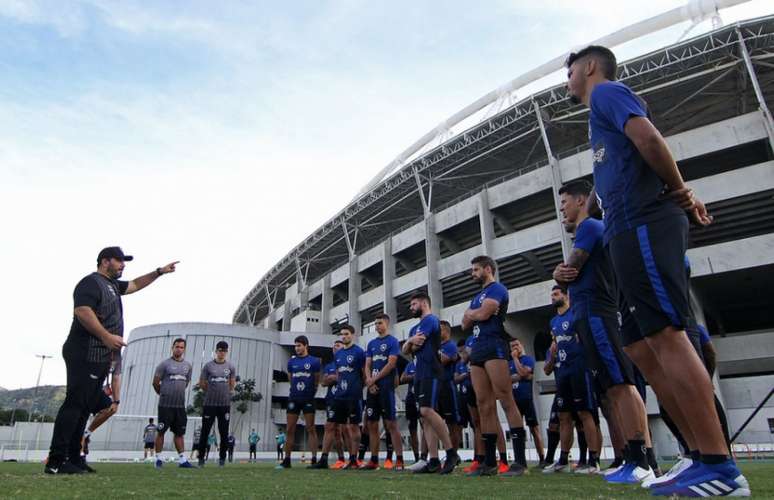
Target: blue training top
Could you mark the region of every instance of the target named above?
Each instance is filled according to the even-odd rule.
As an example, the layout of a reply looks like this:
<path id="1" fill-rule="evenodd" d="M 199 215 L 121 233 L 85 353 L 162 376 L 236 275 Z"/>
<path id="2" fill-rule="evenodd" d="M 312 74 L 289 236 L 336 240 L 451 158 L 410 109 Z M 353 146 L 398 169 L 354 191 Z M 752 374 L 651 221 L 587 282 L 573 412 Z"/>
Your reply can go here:
<path id="1" fill-rule="evenodd" d="M 558 314 L 552 318 L 550 323 L 552 335 L 557 344 L 557 350 L 554 368 L 556 378 L 577 373 L 576 370 L 585 368 L 585 356 L 583 348 L 573 327 L 574 319 L 572 309 L 568 309 L 564 314 Z"/>
<path id="2" fill-rule="evenodd" d="M 321 362 L 319 358 L 308 355 L 304 357 L 293 356 L 288 362 L 287 368 L 290 378 L 290 386 L 289 399 L 313 399 L 316 393 L 315 374 L 319 373 L 321 369 Z"/>
<path id="3" fill-rule="evenodd" d="M 353 343 L 349 348 L 342 348 L 336 353 L 335 358 L 336 367 L 338 374 L 337 388 L 335 393 L 334 398 L 338 400 L 358 400 L 363 398 L 363 384 L 362 373 L 365 361 L 365 354 L 362 348 Z"/>
<path id="4" fill-rule="evenodd" d="M 532 388 L 532 380 L 523 379 L 512 383 L 512 388 L 514 397 L 517 401 L 529 399 L 533 399 Z M 523 355 L 518 358 L 519 362 L 522 366 L 532 368 L 534 378 L 534 371 L 535 361 L 533 357 L 527 355 Z M 511 374 L 516 374 L 517 372 L 515 363 L 512 358 L 509 362 L 509 369 Z"/>
<path id="5" fill-rule="evenodd" d="M 415 381 L 420 380 L 436 378 L 440 378 L 442 374 L 442 368 L 437 352 L 441 343 L 440 323 L 438 317 L 432 314 L 427 314 L 418 324 L 411 328 L 409 338 L 422 333 L 426 338 L 425 342 L 419 350 L 414 353 L 416 366 Z"/>
<path id="6" fill-rule="evenodd" d="M 601 316 L 617 315 L 618 309 L 614 274 L 609 260 L 603 245 L 603 237 L 604 225 L 601 221 L 589 217 L 585 219 L 577 226 L 573 247 L 585 251 L 589 256 L 575 280 L 569 283 L 569 292 L 571 299 L 571 306 L 575 318 L 584 318 L 590 315 Z"/>
<path id="7" fill-rule="evenodd" d="M 400 346 L 398 340 L 393 336 L 388 334 L 383 337 L 378 337 L 369 341 L 366 351 L 366 357 L 371 359 L 371 376 L 374 377 L 386 366 L 389 360 L 389 356 L 400 356 Z M 381 391 L 394 391 L 395 386 L 394 381 L 394 368 L 392 372 L 378 381 L 377 385 Z"/>
<path id="8" fill-rule="evenodd" d="M 477 293 L 470 303 L 470 310 L 478 310 L 482 305 L 485 299 L 491 299 L 497 301 L 499 305 L 499 310 L 485 321 L 478 321 L 474 322 L 472 332 L 478 341 L 495 340 L 502 340 L 505 335 L 503 327 L 503 322 L 506 316 L 509 302 L 509 297 L 507 288 L 499 282 L 492 282 Z"/>

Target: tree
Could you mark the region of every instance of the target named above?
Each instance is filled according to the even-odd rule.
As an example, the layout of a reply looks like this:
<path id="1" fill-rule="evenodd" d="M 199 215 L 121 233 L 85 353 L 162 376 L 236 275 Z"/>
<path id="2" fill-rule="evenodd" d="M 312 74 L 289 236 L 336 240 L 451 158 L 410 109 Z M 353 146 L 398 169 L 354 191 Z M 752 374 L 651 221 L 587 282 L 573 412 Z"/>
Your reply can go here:
<path id="1" fill-rule="evenodd" d="M 186 410 L 187 415 L 202 415 L 203 409 L 204 393 L 198 383 L 193 388 L 193 392 L 194 396 L 192 404 L 187 407 Z"/>
<path id="2" fill-rule="evenodd" d="M 252 403 L 260 402 L 263 397 L 261 393 L 255 391 L 255 379 L 247 379 L 245 380 L 240 380 L 235 384 L 234 394 L 232 397 L 232 401 L 236 403 L 235 409 L 239 414 L 239 423 L 237 427 L 241 430 L 242 420 L 245 414 L 249 409 Z"/>

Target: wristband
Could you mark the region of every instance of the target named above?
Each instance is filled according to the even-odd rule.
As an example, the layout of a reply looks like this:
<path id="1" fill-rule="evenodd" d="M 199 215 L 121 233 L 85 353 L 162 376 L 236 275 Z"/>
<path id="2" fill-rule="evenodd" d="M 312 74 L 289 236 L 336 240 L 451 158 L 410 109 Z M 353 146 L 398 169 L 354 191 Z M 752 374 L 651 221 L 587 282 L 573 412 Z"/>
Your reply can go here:
<path id="1" fill-rule="evenodd" d="M 116 405 L 120 404 L 120 400 L 115 400 L 111 402 L 113 403 L 111 404 L 116 404 Z"/>
<path id="2" fill-rule="evenodd" d="M 156 269 L 156 272 L 159 277 L 163 275 L 163 274 L 160 267 Z"/>

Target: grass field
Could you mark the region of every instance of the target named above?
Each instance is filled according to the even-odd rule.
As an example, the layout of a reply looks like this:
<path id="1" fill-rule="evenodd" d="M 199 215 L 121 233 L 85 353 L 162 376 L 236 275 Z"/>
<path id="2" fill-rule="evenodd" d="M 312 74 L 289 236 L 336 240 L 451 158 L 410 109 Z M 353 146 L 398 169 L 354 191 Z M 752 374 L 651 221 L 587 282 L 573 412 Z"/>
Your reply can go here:
<path id="1" fill-rule="evenodd" d="M 408 472 L 378 471 L 308 471 L 300 465 L 290 470 L 274 470 L 274 464 L 229 464 L 223 469 L 209 465 L 203 469 L 179 469 L 173 464 L 166 464 L 162 470 L 155 470 L 150 464 L 94 464 L 99 473 L 79 476 L 47 476 L 42 473 L 42 466 L 35 464 L 1 463 L 0 468 L 0 498 L 44 498 L 48 499 L 71 498 L 135 498 L 159 500 L 169 498 L 271 498 L 336 499 L 359 498 L 421 498 L 448 499 L 465 498 L 479 500 L 490 498 L 571 499 L 653 498 L 639 487 L 607 485 L 600 477 L 588 477 L 566 474 L 548 476 L 534 472 L 522 478 L 465 478 L 461 471 L 449 476 L 431 475 L 414 475 Z M 755 498 L 774 498 L 774 463 L 742 464 L 742 471 L 749 480 Z"/>

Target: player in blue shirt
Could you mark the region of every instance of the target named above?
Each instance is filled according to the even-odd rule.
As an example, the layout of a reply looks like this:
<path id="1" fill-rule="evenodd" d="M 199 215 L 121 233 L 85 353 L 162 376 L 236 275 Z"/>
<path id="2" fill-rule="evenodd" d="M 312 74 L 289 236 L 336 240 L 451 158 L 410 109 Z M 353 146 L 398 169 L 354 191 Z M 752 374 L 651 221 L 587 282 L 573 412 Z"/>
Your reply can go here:
<path id="1" fill-rule="evenodd" d="M 409 439 L 415 459 L 415 462 L 419 461 L 420 453 L 418 435 L 419 413 L 419 409 L 414 391 L 414 379 L 416 371 L 416 366 L 414 361 L 410 361 L 406 366 L 400 377 L 400 384 L 408 384 L 406 396 L 404 400 L 405 408 L 405 417 L 407 421 L 409 432 Z"/>
<path id="2" fill-rule="evenodd" d="M 455 366 L 458 359 L 457 346 L 451 339 L 451 324 L 443 319 L 440 323 L 441 335 L 441 344 L 438 353 L 443 369 L 440 384 L 438 403 L 438 412 L 447 424 L 452 442 L 452 447 L 458 449 L 461 445 L 462 438 L 456 388 L 454 381 Z"/>
<path id="3" fill-rule="evenodd" d="M 687 280 L 683 268 L 688 232 L 688 216 L 696 225 L 707 226 L 712 220 L 705 207 L 685 184 L 664 139 L 650 121 L 644 101 L 616 79 L 617 62 L 614 54 L 603 46 L 590 46 L 568 57 L 568 92 L 573 99 L 589 107 L 589 134 L 593 156 L 593 170 L 598 202 L 604 214 L 605 228 L 604 238 L 621 293 L 622 334 L 627 353 L 644 375 L 689 443 L 693 441 L 700 457 L 698 465 L 683 472 L 670 483 L 652 489 L 655 494 L 678 495 L 714 494 L 722 483 L 722 494 L 746 495 L 750 493 L 749 484 L 729 456 L 718 416 L 714 410 L 713 385 L 684 332 L 689 313 Z"/>
<path id="4" fill-rule="evenodd" d="M 611 403 L 610 407 L 616 412 L 618 422 L 623 422 L 621 430 L 629 446 L 629 455 L 620 477 L 616 475 L 605 476 L 608 481 L 632 483 L 651 480 L 655 474 L 651 468 L 648 459 L 652 449 L 644 402 L 638 393 L 635 385 L 636 381 L 631 361 L 622 348 L 618 319 L 615 280 L 603 243 L 603 222 L 588 216 L 587 201 L 592 190 L 591 184 L 584 180 L 575 180 L 560 187 L 560 208 L 566 229 L 574 232 L 574 245 L 566 263 L 558 264 L 553 276 L 561 284 L 568 284 L 574 321 L 573 328 L 580 338 L 584 348 L 586 365 L 593 374 L 597 387 Z M 592 452 L 588 466 L 592 468 L 598 467 L 599 444 L 596 440 L 589 442 L 589 448 Z"/>
<path id="5" fill-rule="evenodd" d="M 439 389 L 443 375 L 443 370 L 438 352 L 441 344 L 441 331 L 438 317 L 432 314 L 430 297 L 425 292 L 417 292 L 411 297 L 409 308 L 414 318 L 420 318 L 420 322 L 410 329 L 409 337 L 402 347 L 403 354 L 414 355 L 416 365 L 415 384 L 414 388 L 422 417 L 424 434 L 427 442 L 429 458 L 427 465 L 417 472 L 422 473 L 430 473 L 439 472 L 443 474 L 451 473 L 460 461 L 457 451 L 452 445 L 447 427 L 441 416 L 437 413 Z M 438 446 L 439 440 L 446 451 L 446 457 L 442 467 L 438 457 Z"/>
<path id="6" fill-rule="evenodd" d="M 363 412 L 362 408 L 363 384 L 366 377 L 365 368 L 365 352 L 355 342 L 355 330 L 353 326 L 346 324 L 341 326 L 340 332 L 342 344 L 342 348 L 335 353 L 335 360 L 337 373 L 336 384 L 336 391 L 333 397 L 333 416 L 328 419 L 342 427 L 342 433 L 349 448 L 350 453 L 349 462 L 341 469 L 354 469 L 358 468 L 357 455 L 361 437 L 359 425 L 362 419 Z M 328 456 L 332 443 L 325 439 L 320 460 L 308 468 L 323 469 L 328 468 Z"/>
<path id="7" fill-rule="evenodd" d="M 314 399 L 320 379 L 321 363 L 320 359 L 308 354 L 308 338 L 302 334 L 294 339 L 295 356 L 291 357 L 287 364 L 290 385 L 289 396 L 286 414 L 287 424 L 284 459 L 276 468 L 281 469 L 291 468 L 291 455 L 293 448 L 297 422 L 300 412 L 304 415 L 305 426 L 309 437 L 308 442 L 312 457 L 312 463 L 316 463 L 317 446 L 318 442 L 315 424 L 315 408 Z"/>
<path id="8" fill-rule="evenodd" d="M 509 347 L 505 340 L 507 336 L 504 330 L 503 322 L 507 312 L 509 298 L 506 287 L 494 279 L 496 267 L 494 260 L 487 256 L 478 256 L 471 261 L 471 276 L 481 287 L 462 317 L 462 331 L 470 331 L 475 338 L 470 354 L 471 376 L 476 395 L 485 449 L 485 464 L 471 474 L 478 475 L 494 475 L 498 473 L 496 450 L 497 432 L 500 427 L 495 404 L 499 400 L 509 424 L 514 451 L 514 461 L 506 475 L 522 475 L 526 469 L 525 434 L 523 419 L 513 398 L 507 359 Z"/>
<path id="9" fill-rule="evenodd" d="M 534 403 L 532 383 L 535 361 L 533 357 L 525 354 L 523 346 L 518 338 L 510 341 L 511 359 L 508 364 L 511 375 L 513 396 L 526 425 L 530 429 L 539 459 L 538 467 L 542 469 L 546 465 L 541 433 L 538 425 L 538 421 Z"/>
<path id="10" fill-rule="evenodd" d="M 388 333 L 391 320 L 387 314 L 378 314 L 375 319 L 375 328 L 379 336 L 369 342 L 366 350 L 365 371 L 367 375 L 366 382 L 367 393 L 366 406 L 367 422 L 370 439 L 371 460 L 360 468 L 368 470 L 378 469 L 378 461 L 380 440 L 379 435 L 379 418 L 383 420 L 385 431 L 391 435 L 397 457 L 396 470 L 404 470 L 402 445 L 396 419 L 395 392 L 395 384 L 397 359 L 400 354 L 400 346 L 398 340 Z"/>
<path id="11" fill-rule="evenodd" d="M 321 381 L 321 385 L 327 388 L 325 397 L 326 411 L 326 421 L 324 429 L 323 450 L 330 450 L 335 444 L 338 455 L 338 459 L 333 468 L 338 469 L 346 465 L 343 448 L 341 427 L 333 421 L 334 413 L 334 396 L 336 392 L 337 372 L 335 357 L 336 352 L 342 348 L 343 344 L 340 339 L 336 339 L 333 344 L 332 349 L 334 359 L 323 367 Z M 308 467 L 311 468 L 316 465 L 314 463 Z"/>

